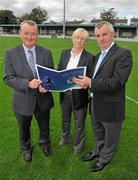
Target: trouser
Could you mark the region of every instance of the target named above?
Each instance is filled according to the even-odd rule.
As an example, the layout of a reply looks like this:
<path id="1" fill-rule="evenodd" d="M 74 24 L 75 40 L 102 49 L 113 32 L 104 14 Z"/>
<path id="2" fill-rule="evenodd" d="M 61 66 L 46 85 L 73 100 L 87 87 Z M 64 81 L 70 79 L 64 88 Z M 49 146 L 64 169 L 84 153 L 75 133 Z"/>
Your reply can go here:
<path id="1" fill-rule="evenodd" d="M 99 162 L 103 163 L 107 163 L 110 162 L 116 150 L 119 139 L 119 137 L 121 129 L 122 122 L 104 122 L 96 119 L 94 113 L 93 101 L 92 99 L 91 110 L 91 116 L 92 128 L 94 133 L 95 139 L 95 145 L 92 149 L 92 153 L 96 155 L 99 155 Z"/>
<path id="2" fill-rule="evenodd" d="M 19 138 L 21 149 L 22 151 L 26 151 L 31 152 L 32 149 L 31 144 L 30 128 L 32 119 L 32 115 L 30 116 L 23 115 L 19 113 L 15 112 L 15 114 L 17 119 L 19 130 Z M 35 117 L 39 128 L 39 144 L 41 147 L 50 145 L 49 125 L 50 114 L 50 110 L 46 111 L 47 112 L 42 112 L 37 104 L 36 107 L 34 114 Z"/>
<path id="3" fill-rule="evenodd" d="M 73 111 L 74 121 L 74 136 L 73 147 L 74 151 L 79 152 L 82 150 L 84 143 L 84 135 L 85 121 L 87 110 L 87 108 L 82 108 L 78 110 L 73 109 L 72 100 L 72 95 L 71 91 L 64 93 L 64 98 L 62 104 L 61 102 L 62 118 L 62 132 L 61 141 L 64 143 L 69 143 L 70 137 L 70 132 L 71 116 Z"/>

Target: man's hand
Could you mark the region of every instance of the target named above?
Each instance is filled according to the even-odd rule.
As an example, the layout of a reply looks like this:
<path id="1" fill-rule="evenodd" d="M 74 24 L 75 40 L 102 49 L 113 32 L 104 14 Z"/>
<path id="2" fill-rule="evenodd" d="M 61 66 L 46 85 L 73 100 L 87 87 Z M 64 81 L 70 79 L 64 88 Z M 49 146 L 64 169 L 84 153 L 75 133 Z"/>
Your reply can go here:
<path id="1" fill-rule="evenodd" d="M 74 78 L 73 80 L 76 84 L 85 89 L 88 87 L 91 87 L 91 78 L 90 78 L 86 76 L 79 76 L 79 78 Z"/>
<path id="2" fill-rule="evenodd" d="M 47 90 L 40 85 L 39 88 L 39 92 L 41 93 L 45 93 L 49 90 Z"/>
<path id="3" fill-rule="evenodd" d="M 30 81 L 29 80 L 28 87 L 32 89 L 37 89 L 39 86 L 41 82 L 41 81 L 37 79 L 34 79 Z"/>

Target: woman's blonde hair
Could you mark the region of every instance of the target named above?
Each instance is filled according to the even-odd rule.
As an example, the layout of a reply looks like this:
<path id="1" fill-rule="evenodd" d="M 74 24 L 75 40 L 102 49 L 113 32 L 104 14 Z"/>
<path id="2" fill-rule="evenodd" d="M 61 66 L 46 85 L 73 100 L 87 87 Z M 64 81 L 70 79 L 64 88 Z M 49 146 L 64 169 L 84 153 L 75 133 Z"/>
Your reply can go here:
<path id="1" fill-rule="evenodd" d="M 79 35 L 83 35 L 86 40 L 90 39 L 89 38 L 89 34 L 88 31 L 83 28 L 78 28 L 73 32 L 72 37 L 72 38 Z"/>

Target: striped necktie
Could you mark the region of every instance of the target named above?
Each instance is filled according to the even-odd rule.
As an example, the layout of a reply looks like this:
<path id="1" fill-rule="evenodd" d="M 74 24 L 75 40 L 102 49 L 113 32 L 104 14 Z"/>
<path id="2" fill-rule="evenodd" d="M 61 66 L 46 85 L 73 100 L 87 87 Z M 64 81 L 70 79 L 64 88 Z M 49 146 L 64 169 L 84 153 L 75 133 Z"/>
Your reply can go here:
<path id="1" fill-rule="evenodd" d="M 103 60 L 106 54 L 106 51 L 102 51 L 97 62 L 93 76 L 93 78 L 94 78 Z"/>
<path id="2" fill-rule="evenodd" d="M 35 63 L 33 53 L 29 48 L 28 53 L 28 62 L 30 67 L 32 71 L 34 76 L 36 75 Z"/>

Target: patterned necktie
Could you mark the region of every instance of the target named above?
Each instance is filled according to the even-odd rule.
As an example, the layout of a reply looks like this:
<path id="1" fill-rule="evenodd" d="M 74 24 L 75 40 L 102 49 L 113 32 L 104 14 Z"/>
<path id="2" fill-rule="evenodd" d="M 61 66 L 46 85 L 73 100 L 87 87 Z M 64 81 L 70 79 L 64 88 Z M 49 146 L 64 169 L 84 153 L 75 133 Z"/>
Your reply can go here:
<path id="1" fill-rule="evenodd" d="M 102 61 L 104 58 L 106 54 L 106 52 L 104 51 L 102 51 L 97 62 L 93 76 L 93 78 L 94 78 L 102 62 Z"/>
<path id="2" fill-rule="evenodd" d="M 35 63 L 33 53 L 31 50 L 28 50 L 28 62 L 30 67 L 32 71 L 34 76 L 36 75 Z"/>

